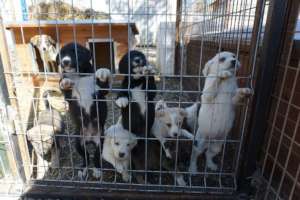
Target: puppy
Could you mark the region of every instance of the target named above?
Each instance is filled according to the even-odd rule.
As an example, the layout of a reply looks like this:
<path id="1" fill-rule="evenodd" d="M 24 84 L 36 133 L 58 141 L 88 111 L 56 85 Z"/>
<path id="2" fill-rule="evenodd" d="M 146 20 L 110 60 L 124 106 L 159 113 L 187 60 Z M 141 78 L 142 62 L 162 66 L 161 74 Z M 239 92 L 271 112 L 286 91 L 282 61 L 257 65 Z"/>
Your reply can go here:
<path id="1" fill-rule="evenodd" d="M 235 73 L 236 69 L 240 68 L 240 63 L 234 54 L 229 52 L 221 52 L 207 62 L 202 72 L 203 75 L 206 76 L 203 92 L 201 99 L 201 106 L 198 117 L 198 127 L 193 148 L 189 170 L 193 173 L 197 172 L 197 157 L 206 150 L 205 154 L 206 156 L 206 165 L 208 169 L 217 170 L 217 165 L 213 162 L 213 158 L 221 151 L 223 142 L 211 141 L 210 143 L 209 140 L 224 140 L 231 129 L 232 128 L 235 116 L 235 106 L 244 98 L 252 93 L 251 88 L 238 88 Z"/>
<path id="2" fill-rule="evenodd" d="M 154 78 L 153 74 L 155 70 L 150 66 L 149 66 L 145 56 L 143 53 L 134 50 L 129 52 L 121 58 L 119 65 L 119 70 L 121 74 L 127 74 L 124 79 L 122 83 L 122 87 L 123 91 L 119 92 L 116 103 L 120 108 L 122 108 L 121 112 L 122 116 L 122 124 L 125 129 L 129 130 L 129 126 L 131 132 L 135 134 L 142 134 L 139 136 L 145 136 L 146 130 L 146 126 L 149 133 L 153 124 L 155 116 L 155 107 L 153 101 L 155 97 L 156 93 L 155 94 L 156 87 Z M 128 105 L 130 100 L 130 106 Z M 153 91 L 146 91 L 151 90 Z"/>
<path id="3" fill-rule="evenodd" d="M 27 132 L 27 137 L 28 141 L 32 144 L 34 151 L 37 156 L 37 179 L 43 178 L 48 169 L 50 165 L 53 167 L 57 167 L 59 161 L 60 147 L 60 142 L 55 135 L 60 134 L 64 134 L 64 125 L 62 117 L 59 112 L 51 107 L 50 110 L 50 105 L 47 99 L 49 94 L 48 95 L 48 91 L 44 92 L 43 97 L 45 100 L 45 104 L 46 110 L 43 110 L 39 115 L 37 124 L 29 130 Z"/>
<path id="4" fill-rule="evenodd" d="M 100 153 L 99 146 L 101 141 L 100 137 L 104 132 L 104 127 L 107 116 L 107 105 L 104 100 L 109 88 L 111 76 L 110 70 L 104 68 L 98 69 L 94 74 L 94 69 L 89 61 L 92 59 L 90 51 L 84 47 L 76 43 L 70 43 L 62 47 L 56 61 L 59 62 L 63 72 L 63 76 L 60 82 L 60 87 L 69 105 L 69 111 L 73 122 L 76 127 L 76 133 L 84 137 L 77 138 L 76 149 L 83 159 L 82 167 L 86 168 L 89 162 L 89 153 L 84 149 L 85 143 L 92 143 L 95 145 L 94 162 L 96 169 L 94 172 L 94 176 L 99 176 L 99 172 L 96 170 L 100 168 Z M 78 174 L 85 177 L 86 169 Z M 89 73 L 89 75 L 78 74 L 77 72 L 82 73 Z"/>
<path id="5" fill-rule="evenodd" d="M 118 123 L 108 128 L 105 132 L 105 137 L 104 141 L 103 146 L 102 158 L 111 164 L 115 168 L 117 172 L 122 174 L 122 176 L 123 180 L 127 182 L 131 180 L 131 176 L 129 175 L 128 170 L 130 163 L 130 159 L 131 151 L 135 146 L 137 144 L 137 140 L 135 135 L 124 129 L 120 123 Z"/>
<path id="6" fill-rule="evenodd" d="M 43 63 L 44 68 L 46 71 L 47 72 L 58 72 L 56 62 L 57 51 L 56 47 L 56 43 L 51 37 L 51 36 L 42 34 L 44 35 L 37 35 L 31 38 L 30 41 L 31 45 L 38 51 Z M 37 53 L 34 54 L 37 55 Z"/>
<path id="7" fill-rule="evenodd" d="M 122 83 L 122 91 L 118 95 L 116 103 L 121 109 L 121 122 L 123 127 L 137 136 L 144 138 L 150 136 L 150 132 L 154 121 L 155 115 L 155 106 L 153 102 L 156 94 L 154 90 L 156 90 L 155 80 L 153 74 L 155 73 L 153 68 L 149 65 L 144 54 L 138 51 L 133 50 L 124 55 L 120 61 L 119 66 L 119 72 L 126 75 Z M 134 169 L 139 170 L 145 170 L 144 166 L 145 162 L 145 151 L 146 153 L 145 144 L 145 140 L 141 138 L 138 142 L 136 146 L 132 151 L 132 157 L 133 165 Z M 139 178 L 140 182 L 143 181 Z"/>
<path id="8" fill-rule="evenodd" d="M 158 138 L 162 146 L 165 153 L 168 158 L 172 158 L 170 151 L 165 146 L 166 138 L 176 138 L 182 136 L 191 139 L 195 138 L 194 137 L 194 135 L 190 133 L 186 130 L 181 128 L 181 127 L 183 123 L 184 119 L 188 117 L 188 114 L 185 109 L 181 108 L 172 108 L 168 107 L 166 103 L 162 100 L 161 100 L 156 104 L 155 111 L 155 120 L 151 131 L 156 138 Z"/>

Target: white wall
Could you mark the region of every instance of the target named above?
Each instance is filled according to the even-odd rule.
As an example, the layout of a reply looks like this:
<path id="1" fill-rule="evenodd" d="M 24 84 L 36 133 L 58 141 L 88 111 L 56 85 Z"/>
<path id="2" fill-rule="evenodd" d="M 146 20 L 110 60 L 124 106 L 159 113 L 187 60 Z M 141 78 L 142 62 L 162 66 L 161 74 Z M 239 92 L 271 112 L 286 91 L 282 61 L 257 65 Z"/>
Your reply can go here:
<path id="1" fill-rule="evenodd" d="M 156 36 L 158 27 L 161 22 L 168 21 L 175 21 L 176 5 L 176 0 L 62 0 L 67 3 L 72 4 L 72 1 L 74 6 L 84 9 L 89 8 L 93 8 L 94 10 L 112 14 L 111 15 L 111 19 L 114 21 L 119 20 L 126 22 L 135 22 L 140 33 L 138 37 L 138 43 L 142 45 L 154 45 L 156 40 Z M 32 3 L 45 2 L 53 2 L 53 0 L 26 0 L 29 7 Z M 170 16 L 165 15 L 167 11 Z"/>

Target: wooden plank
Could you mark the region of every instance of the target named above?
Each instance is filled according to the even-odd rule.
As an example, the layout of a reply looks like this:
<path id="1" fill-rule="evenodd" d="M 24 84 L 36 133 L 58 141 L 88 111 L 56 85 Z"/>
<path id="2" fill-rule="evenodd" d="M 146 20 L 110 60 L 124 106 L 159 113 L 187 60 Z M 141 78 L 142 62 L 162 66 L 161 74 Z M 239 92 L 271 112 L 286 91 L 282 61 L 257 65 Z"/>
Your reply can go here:
<path id="1" fill-rule="evenodd" d="M 10 166 L 14 169 L 18 164 L 18 170 L 20 177 L 24 181 L 29 178 L 30 174 L 30 170 L 29 167 L 23 167 L 22 163 L 28 163 L 30 162 L 29 155 L 27 147 L 26 138 L 24 134 L 23 132 L 22 134 L 22 129 L 20 129 L 20 133 L 19 131 L 16 135 L 14 135 L 15 140 L 11 141 L 14 143 L 12 148 L 16 147 L 15 148 L 14 150 L 16 160 L 14 160 L 18 163 L 13 163 L 14 166 Z M 9 57 L 8 48 L 8 46 L 6 42 L 5 31 L 3 24 L 2 18 L 0 16 L 0 52 L 2 60 L 3 66 L 4 71 L 11 71 L 11 65 Z M 14 94 L 15 90 L 11 87 L 13 84 L 12 76 L 6 74 L 5 77 L 8 89 L 8 95 L 11 97 L 15 96 Z M 13 108 L 18 111 L 19 111 L 17 101 L 14 99 L 10 99 L 10 103 Z M 16 158 L 21 158 L 19 159 Z"/>

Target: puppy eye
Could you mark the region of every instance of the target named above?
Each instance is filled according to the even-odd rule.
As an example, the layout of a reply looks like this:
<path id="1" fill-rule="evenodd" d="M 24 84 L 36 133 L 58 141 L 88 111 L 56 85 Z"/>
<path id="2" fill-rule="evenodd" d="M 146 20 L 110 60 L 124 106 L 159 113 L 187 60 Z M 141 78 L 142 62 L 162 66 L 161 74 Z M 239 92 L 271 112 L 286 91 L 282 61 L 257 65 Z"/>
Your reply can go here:
<path id="1" fill-rule="evenodd" d="M 219 62 L 224 62 L 226 58 L 225 57 L 221 57 L 219 60 Z"/>
<path id="2" fill-rule="evenodd" d="M 128 146 L 130 146 L 129 142 L 127 145 Z"/>
<path id="3" fill-rule="evenodd" d="M 169 127 L 171 127 L 171 123 L 169 123 L 165 124 Z"/>
<path id="4" fill-rule="evenodd" d="M 120 142 L 115 142 L 115 146 L 116 144 L 118 147 L 119 143 Z"/>

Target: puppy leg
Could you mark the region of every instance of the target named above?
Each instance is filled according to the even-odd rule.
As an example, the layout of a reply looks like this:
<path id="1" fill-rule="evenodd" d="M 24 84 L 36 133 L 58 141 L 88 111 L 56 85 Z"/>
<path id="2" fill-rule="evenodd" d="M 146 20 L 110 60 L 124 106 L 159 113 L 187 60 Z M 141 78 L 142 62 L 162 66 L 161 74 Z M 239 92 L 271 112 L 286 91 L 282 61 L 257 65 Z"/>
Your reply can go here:
<path id="1" fill-rule="evenodd" d="M 94 155 L 94 164 L 95 168 L 93 170 L 93 176 L 96 178 L 100 178 L 102 173 L 100 169 L 100 149 L 98 148 L 101 148 L 97 145 L 96 144 L 96 149 Z"/>
<path id="2" fill-rule="evenodd" d="M 60 84 L 60 89 L 63 90 L 72 90 L 73 87 L 75 83 L 70 79 L 68 78 L 64 78 L 60 81 L 59 86 Z"/>
<path id="3" fill-rule="evenodd" d="M 59 158 L 60 152 L 59 148 L 55 149 L 54 150 L 55 146 L 51 151 L 51 167 L 56 168 L 60 167 L 59 166 Z"/>
<path id="4" fill-rule="evenodd" d="M 199 155 L 203 153 L 207 145 L 206 146 L 206 142 L 205 139 L 200 138 L 194 141 L 196 142 L 193 145 L 193 147 L 191 157 L 189 169 L 189 171 L 191 174 L 195 174 L 197 171 L 197 160 Z"/>
<path id="5" fill-rule="evenodd" d="M 43 179 L 43 178 L 47 172 L 49 168 L 49 164 L 48 161 L 44 160 L 39 154 L 35 154 L 37 155 L 37 177 L 35 178 L 39 179 Z"/>
<path id="6" fill-rule="evenodd" d="M 220 152 L 222 148 L 222 144 L 220 143 L 211 143 L 205 154 L 206 156 L 206 165 L 208 169 L 210 169 L 214 171 L 218 169 L 218 168 L 217 164 L 214 163 L 213 158 Z"/>
<path id="7" fill-rule="evenodd" d="M 202 97 L 201 95 L 202 100 L 206 102 L 210 102 L 214 99 L 217 94 L 217 90 L 218 84 L 220 79 L 217 77 L 207 77 L 205 80 L 205 84 L 202 93 Z M 215 76 L 217 75 L 213 75 L 211 76 Z"/>
<path id="8" fill-rule="evenodd" d="M 238 88 L 236 91 L 236 92 L 233 98 L 232 99 L 233 104 L 237 104 L 243 100 L 245 98 L 251 95 L 252 93 L 253 95 L 253 93 L 252 89 L 248 88 Z"/>
<path id="9" fill-rule="evenodd" d="M 164 143 L 165 142 L 161 143 L 163 149 L 165 153 L 167 158 L 171 159 L 172 157 L 171 152 L 170 154 L 169 148 L 166 148 L 164 144 Z"/>
<path id="10" fill-rule="evenodd" d="M 123 172 L 121 173 L 122 175 L 122 179 L 126 182 L 131 182 L 132 177 L 131 176 L 128 171 L 129 162 L 128 161 L 124 161 L 123 164 Z"/>
<path id="11" fill-rule="evenodd" d="M 101 88 L 109 89 L 108 88 L 110 87 L 111 77 L 111 73 L 109 69 L 105 68 L 101 68 L 96 71 L 95 76 L 97 79 L 97 85 Z M 109 91 L 108 90 L 103 90 L 102 93 L 106 94 L 104 95 L 108 94 Z"/>
<path id="12" fill-rule="evenodd" d="M 81 168 L 83 169 L 78 171 L 78 176 L 80 179 L 85 179 L 87 176 L 87 165 L 89 165 L 89 155 L 87 151 L 86 153 L 82 145 L 81 144 L 81 140 L 79 139 L 77 139 L 76 144 L 76 149 L 78 153 L 79 153 L 83 160 Z"/>
<path id="13" fill-rule="evenodd" d="M 181 129 L 181 132 L 182 136 L 183 136 L 189 139 L 193 139 L 194 137 L 194 135 L 186 130 L 185 129 Z"/>
<path id="14" fill-rule="evenodd" d="M 127 107 L 129 99 L 128 101 L 128 97 L 122 96 L 124 97 L 118 97 L 116 101 L 117 106 L 121 108 Z"/>
<path id="15" fill-rule="evenodd" d="M 222 79 L 226 79 L 233 76 L 233 73 L 230 71 L 224 70 L 219 72 L 218 73 L 218 77 L 220 77 Z"/>
<path id="16" fill-rule="evenodd" d="M 176 180 L 177 184 L 180 186 L 186 186 L 187 185 L 184 179 L 184 177 L 181 173 L 180 175 L 177 175 Z"/>

